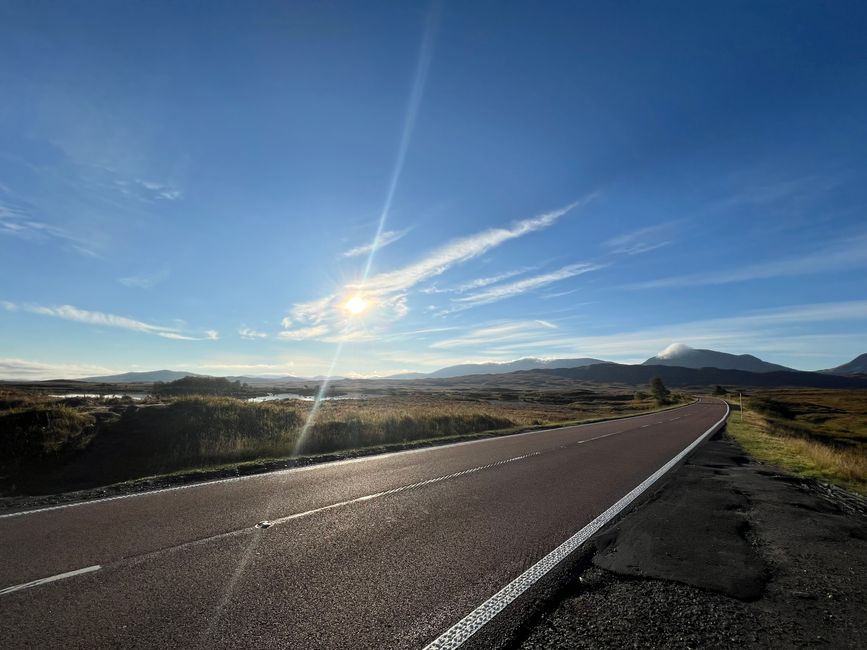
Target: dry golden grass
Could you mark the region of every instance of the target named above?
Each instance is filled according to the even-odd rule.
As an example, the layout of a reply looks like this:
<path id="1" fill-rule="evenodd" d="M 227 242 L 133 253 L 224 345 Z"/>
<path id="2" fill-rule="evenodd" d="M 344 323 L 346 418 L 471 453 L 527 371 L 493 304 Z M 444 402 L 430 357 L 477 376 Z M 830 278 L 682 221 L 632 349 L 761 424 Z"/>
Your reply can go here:
<path id="1" fill-rule="evenodd" d="M 314 419 L 305 427 L 314 405 L 310 401 L 289 400 L 254 403 L 231 397 L 184 397 L 135 403 L 87 398 L 55 400 L 18 394 L 8 396 L 6 416 L 21 409 L 68 414 L 67 419 L 38 420 L 51 433 L 55 422 L 67 423 L 44 442 L 59 440 L 64 444 L 39 447 L 54 452 L 52 457 L 28 452 L 11 480 L 18 485 L 31 484 L 41 489 L 51 474 L 51 490 L 70 485 L 106 483 L 261 460 L 363 449 L 388 449 L 413 444 L 455 440 L 463 436 L 504 434 L 516 430 L 633 414 L 656 409 L 650 399 L 634 400 L 628 393 L 604 392 L 510 391 L 506 397 L 502 391 L 474 390 L 472 396 L 458 390 L 448 395 L 420 393 L 323 402 Z M 73 424 L 94 432 L 86 438 L 65 431 Z M 0 442 L 16 443 L 8 448 L 16 453 L 20 445 L 0 431 Z M 67 444 L 72 439 L 85 442 L 87 446 Z"/>
<path id="2" fill-rule="evenodd" d="M 750 455 L 762 462 L 772 464 L 798 475 L 822 480 L 837 484 L 862 494 L 867 494 L 867 450 L 863 444 L 854 441 L 863 440 L 864 430 L 843 428 L 843 435 L 836 442 L 828 429 L 818 433 L 808 425 L 811 405 L 818 403 L 820 410 L 831 400 L 838 409 L 845 405 L 852 405 L 854 399 L 856 410 L 862 407 L 857 395 L 826 395 L 834 391 L 813 392 L 811 396 L 814 402 L 796 402 L 804 391 L 776 392 L 773 397 L 797 409 L 807 418 L 796 417 L 797 426 L 787 425 L 785 421 L 746 409 L 742 422 L 739 413 L 733 412 L 726 427 L 728 431 Z M 857 413 L 850 419 L 843 415 L 836 421 L 858 422 Z"/>

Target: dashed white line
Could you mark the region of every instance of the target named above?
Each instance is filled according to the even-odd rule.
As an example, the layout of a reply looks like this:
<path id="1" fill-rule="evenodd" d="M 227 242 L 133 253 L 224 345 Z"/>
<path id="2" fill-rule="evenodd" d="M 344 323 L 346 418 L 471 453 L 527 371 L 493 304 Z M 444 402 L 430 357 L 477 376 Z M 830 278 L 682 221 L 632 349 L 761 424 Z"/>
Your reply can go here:
<path id="1" fill-rule="evenodd" d="M 406 485 L 340 502 L 275 519 L 268 520 L 271 525 L 279 524 L 348 505 L 371 500 L 451 479 L 509 463 L 540 455 L 545 452 L 538 451 L 527 454 L 506 459 L 480 466 Z"/>
<path id="2" fill-rule="evenodd" d="M 0 589 L 0 596 L 6 595 L 14 592 L 31 588 L 72 577 L 100 570 L 102 568 L 99 564 L 71 571 L 44 578 L 39 579 L 29 582 Z"/>

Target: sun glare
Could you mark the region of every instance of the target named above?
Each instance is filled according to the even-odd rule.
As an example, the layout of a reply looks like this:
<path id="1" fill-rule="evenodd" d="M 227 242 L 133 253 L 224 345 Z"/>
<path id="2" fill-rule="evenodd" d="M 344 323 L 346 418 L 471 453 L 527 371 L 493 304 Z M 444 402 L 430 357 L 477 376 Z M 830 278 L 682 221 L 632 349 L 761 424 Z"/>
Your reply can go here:
<path id="1" fill-rule="evenodd" d="M 359 315 L 367 310 L 370 306 L 370 302 L 358 294 L 355 294 L 344 303 L 344 309 L 352 315 Z"/>

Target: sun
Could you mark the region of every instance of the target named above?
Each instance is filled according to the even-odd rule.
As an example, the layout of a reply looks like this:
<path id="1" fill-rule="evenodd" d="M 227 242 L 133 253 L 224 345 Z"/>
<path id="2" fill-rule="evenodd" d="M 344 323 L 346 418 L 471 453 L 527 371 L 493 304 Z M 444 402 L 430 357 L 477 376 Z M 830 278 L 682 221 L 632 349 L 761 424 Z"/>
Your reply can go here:
<path id="1" fill-rule="evenodd" d="M 343 304 L 343 308 L 352 316 L 360 315 L 370 307 L 371 303 L 359 294 L 356 294 L 351 297 Z"/>

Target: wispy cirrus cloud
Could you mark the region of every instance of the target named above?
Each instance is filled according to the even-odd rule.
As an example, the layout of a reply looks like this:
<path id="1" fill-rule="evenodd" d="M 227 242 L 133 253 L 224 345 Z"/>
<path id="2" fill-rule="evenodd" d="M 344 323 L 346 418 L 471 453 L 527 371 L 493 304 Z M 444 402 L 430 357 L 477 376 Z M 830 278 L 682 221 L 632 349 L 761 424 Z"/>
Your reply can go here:
<path id="1" fill-rule="evenodd" d="M 170 271 L 168 267 L 164 267 L 157 271 L 142 273 L 130 276 L 119 278 L 118 282 L 124 286 L 132 288 L 150 289 L 165 281 L 170 276 Z"/>
<path id="2" fill-rule="evenodd" d="M 153 324 L 127 317 L 103 312 L 87 310 L 70 305 L 48 306 L 29 304 L 20 304 L 7 301 L 0 301 L 0 305 L 6 310 L 12 312 L 19 311 L 56 318 L 69 321 L 104 327 L 116 328 L 154 335 L 173 340 L 198 341 L 203 340 L 216 340 L 220 337 L 216 330 L 206 330 L 200 334 L 191 334 L 174 327 L 170 327 Z"/>
<path id="3" fill-rule="evenodd" d="M 430 345 L 431 348 L 440 349 L 463 348 L 473 348 L 477 350 L 516 341 L 525 341 L 529 339 L 536 339 L 542 336 L 549 337 L 552 331 L 558 329 L 556 324 L 543 320 L 525 320 L 500 323 L 473 328 L 458 336 L 440 340 Z"/>
<path id="4" fill-rule="evenodd" d="M 484 290 L 454 299 L 454 306 L 445 311 L 454 311 L 491 303 L 510 298 L 570 278 L 603 268 L 603 264 L 583 263 L 566 265 L 557 270 L 505 284 L 497 285 Z"/>
<path id="5" fill-rule="evenodd" d="M 672 221 L 658 224 L 628 232 L 608 240 L 605 244 L 613 254 L 634 255 L 645 253 L 672 244 L 674 237 L 674 230 L 681 221 Z"/>
<path id="6" fill-rule="evenodd" d="M 322 338 L 328 335 L 332 330 L 326 325 L 313 325 L 315 326 L 304 327 L 291 330 L 285 330 L 278 333 L 278 339 L 297 341 Z"/>
<path id="7" fill-rule="evenodd" d="M 31 209 L 22 205 L 16 205 L 0 202 L 0 235 L 12 236 L 21 239 L 33 241 L 48 241 L 53 240 L 75 251 L 88 257 L 100 257 L 93 249 L 90 242 L 84 237 L 75 234 L 66 229 L 47 222 L 33 215 Z"/>
<path id="8" fill-rule="evenodd" d="M 846 271 L 867 266 L 867 232 L 852 238 L 835 242 L 815 252 L 745 266 L 738 268 L 702 273 L 673 276 L 627 285 L 628 289 L 646 289 L 716 285 L 775 278 L 797 276 L 839 271 Z"/>
<path id="9" fill-rule="evenodd" d="M 14 358 L 0 358 L 0 378 L 11 380 L 28 380 L 33 381 L 38 380 L 75 378 L 115 374 L 118 370 L 96 365 L 69 363 L 52 363 Z"/>
<path id="10" fill-rule="evenodd" d="M 315 300 L 294 304 L 278 337 L 289 340 L 318 339 L 328 341 L 360 340 L 363 331 L 365 340 L 374 332 L 406 316 L 409 310 L 409 292 L 422 282 L 440 275 L 455 266 L 477 258 L 504 243 L 550 227 L 570 211 L 593 200 L 594 194 L 581 200 L 536 216 L 514 222 L 506 227 L 492 228 L 451 241 L 422 255 L 418 262 L 393 270 L 373 275 L 363 282 L 349 283 L 342 292 L 331 294 Z M 348 297 L 357 292 L 361 293 L 375 306 L 365 318 L 349 318 L 342 307 Z M 482 278 L 479 288 L 496 282 L 503 278 Z"/>
<path id="11" fill-rule="evenodd" d="M 566 214 L 591 200 L 592 196 L 585 199 L 534 217 L 515 222 L 509 227 L 493 228 L 465 237 L 454 240 L 430 252 L 417 262 L 393 271 L 380 273 L 369 278 L 365 284 L 352 287 L 374 293 L 385 293 L 408 290 L 423 281 L 440 275 L 455 265 L 463 263 L 475 258 L 504 243 L 550 227 Z"/>
<path id="12" fill-rule="evenodd" d="M 508 271 L 492 276 L 488 276 L 475 279 L 453 287 L 441 288 L 434 285 L 421 289 L 420 293 L 430 294 L 451 293 L 464 293 L 471 290 L 478 289 L 488 286 L 530 271 L 537 267 L 527 267 Z"/>
<path id="13" fill-rule="evenodd" d="M 172 201 L 176 201 L 182 199 L 184 195 L 182 190 L 172 184 L 157 182 L 139 178 L 127 179 L 129 178 L 115 178 L 114 184 L 122 194 L 140 199 L 144 201 L 157 201 L 161 200 Z M 116 174 L 115 170 L 110 170 L 103 168 L 108 173 Z"/>
<path id="14" fill-rule="evenodd" d="M 267 338 L 269 334 L 244 326 L 242 326 L 238 331 L 239 337 L 249 340 L 254 340 Z"/>
<path id="15" fill-rule="evenodd" d="M 376 238 L 372 242 L 354 247 L 342 253 L 342 257 L 355 257 L 369 254 L 374 251 L 379 250 L 391 244 L 396 242 L 405 236 L 410 231 L 407 229 L 400 231 L 386 231 L 382 233 Z"/>

